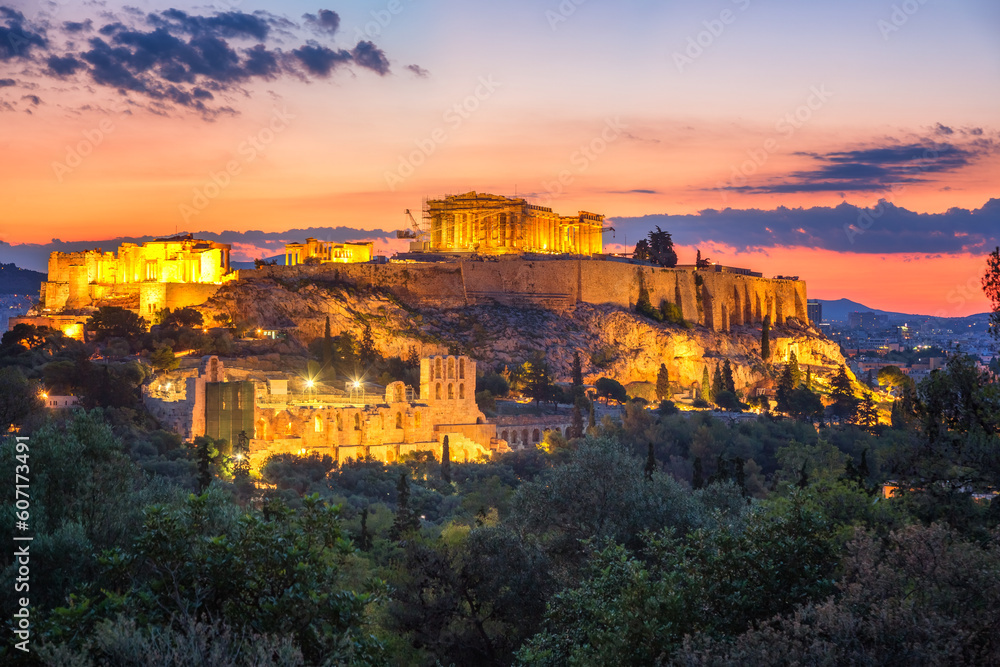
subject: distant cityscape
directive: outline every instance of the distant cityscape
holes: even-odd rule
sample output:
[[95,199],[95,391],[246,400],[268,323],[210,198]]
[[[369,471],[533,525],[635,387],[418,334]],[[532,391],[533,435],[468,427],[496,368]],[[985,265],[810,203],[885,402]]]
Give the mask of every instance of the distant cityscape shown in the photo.
[[890,365],[897,366],[914,381],[919,382],[932,371],[942,366],[947,355],[959,351],[977,358],[983,366],[988,366],[998,358],[994,342],[990,335],[989,315],[985,313],[959,318],[945,318],[922,315],[906,315],[867,310],[848,311],[844,320],[831,320],[823,317],[824,300],[809,300],[807,307],[810,321],[817,325],[824,334],[839,345],[845,358],[857,377],[863,381],[870,376],[876,377],[882,367]]

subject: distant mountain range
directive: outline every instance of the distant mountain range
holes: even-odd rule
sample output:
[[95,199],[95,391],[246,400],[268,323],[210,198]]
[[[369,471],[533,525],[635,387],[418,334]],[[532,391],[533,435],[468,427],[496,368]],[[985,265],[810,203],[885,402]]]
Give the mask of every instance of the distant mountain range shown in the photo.
[[48,274],[40,272],[19,268],[13,263],[0,264],[0,294],[15,294],[19,295],[26,294],[37,298],[40,291],[41,283],[46,280]]
[[[835,300],[816,299],[822,304],[822,315],[824,321],[847,322],[849,312],[872,312],[887,315],[890,320],[900,320],[916,318],[926,318],[935,316],[910,313],[903,313],[872,308],[845,298]],[[968,316],[976,318],[988,316],[987,313]],[[948,319],[965,319],[963,318],[944,318]]]

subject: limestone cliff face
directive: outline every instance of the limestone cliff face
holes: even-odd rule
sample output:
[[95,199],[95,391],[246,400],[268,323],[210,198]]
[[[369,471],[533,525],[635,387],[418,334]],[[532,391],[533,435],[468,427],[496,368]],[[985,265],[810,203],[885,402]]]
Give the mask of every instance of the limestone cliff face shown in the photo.
[[[749,386],[762,379],[767,371],[760,357],[760,328],[753,325],[733,325],[729,334],[699,326],[690,329],[653,322],[619,306],[579,304],[559,311],[498,305],[434,308],[405,304],[387,291],[366,289],[330,282],[264,280],[228,283],[202,308],[207,315],[222,314],[266,328],[283,328],[303,344],[323,335],[327,314],[334,334],[347,331],[358,337],[369,324],[376,344],[383,354],[405,356],[412,345],[422,355],[445,354],[450,346],[458,346],[486,366],[521,363],[536,352],[544,352],[558,380],[569,380],[574,351],[580,350],[586,379],[591,382],[604,375],[622,382],[654,381],[661,363],[666,364],[673,382],[685,387],[700,382],[706,364],[710,372],[727,357],[733,366],[737,388]],[[772,329],[770,363],[781,365],[793,349],[801,365],[811,365],[814,375],[828,375],[844,362],[837,346],[808,327],[783,326]]]

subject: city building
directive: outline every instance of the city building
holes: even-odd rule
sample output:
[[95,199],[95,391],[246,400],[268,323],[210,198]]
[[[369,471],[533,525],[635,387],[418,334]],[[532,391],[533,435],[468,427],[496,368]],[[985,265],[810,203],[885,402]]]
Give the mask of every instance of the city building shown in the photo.
[[71,396],[51,395],[43,392],[42,397],[46,409],[67,409],[79,406],[79,401],[77,397]]
[[310,237],[303,243],[288,243],[285,248],[285,266],[313,263],[317,264],[340,263],[363,263],[372,261],[374,243],[370,241],[364,242],[350,242],[340,243],[320,241]]
[[427,201],[424,210],[424,224],[429,236],[428,251],[434,253],[476,253],[483,254],[550,253],[585,255],[602,253],[603,215],[581,211],[574,216],[558,215],[551,208],[530,204],[523,198],[514,198],[482,193],[470,192]]
[[849,327],[866,329],[884,326],[888,323],[888,315],[869,311],[853,311],[848,314],[848,323]]
[[818,325],[822,323],[823,320],[822,315],[822,303],[817,300],[807,300],[807,307],[808,317],[811,323]]

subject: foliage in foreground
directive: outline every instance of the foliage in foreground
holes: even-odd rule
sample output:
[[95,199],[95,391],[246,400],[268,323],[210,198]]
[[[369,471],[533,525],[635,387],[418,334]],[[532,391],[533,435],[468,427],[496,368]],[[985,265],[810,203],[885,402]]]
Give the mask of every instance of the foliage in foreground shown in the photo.
[[[122,407],[74,413],[31,426],[33,554],[32,600],[38,652],[25,656],[1,648],[4,664],[143,664],[144,656],[157,663],[228,665],[297,664],[886,664],[887,656],[917,664],[990,664],[1000,659],[997,639],[1000,503],[983,501],[1000,482],[996,378],[959,357],[914,390],[893,429],[762,419],[730,425],[707,416],[625,403],[622,421],[589,426],[586,437],[547,439],[548,449],[510,453],[488,462],[442,465],[426,452],[388,464],[368,459],[337,465],[331,458],[275,456],[262,471],[270,490],[236,487],[211,475],[225,476],[224,462],[199,470],[204,443],[188,448]],[[0,512],[0,522],[12,531],[15,509],[9,498]],[[13,586],[14,564],[8,554],[1,563],[5,586]],[[901,495],[886,500],[879,491],[886,480],[896,482]],[[5,443],[0,452],[5,469],[15,465],[14,449]]]

